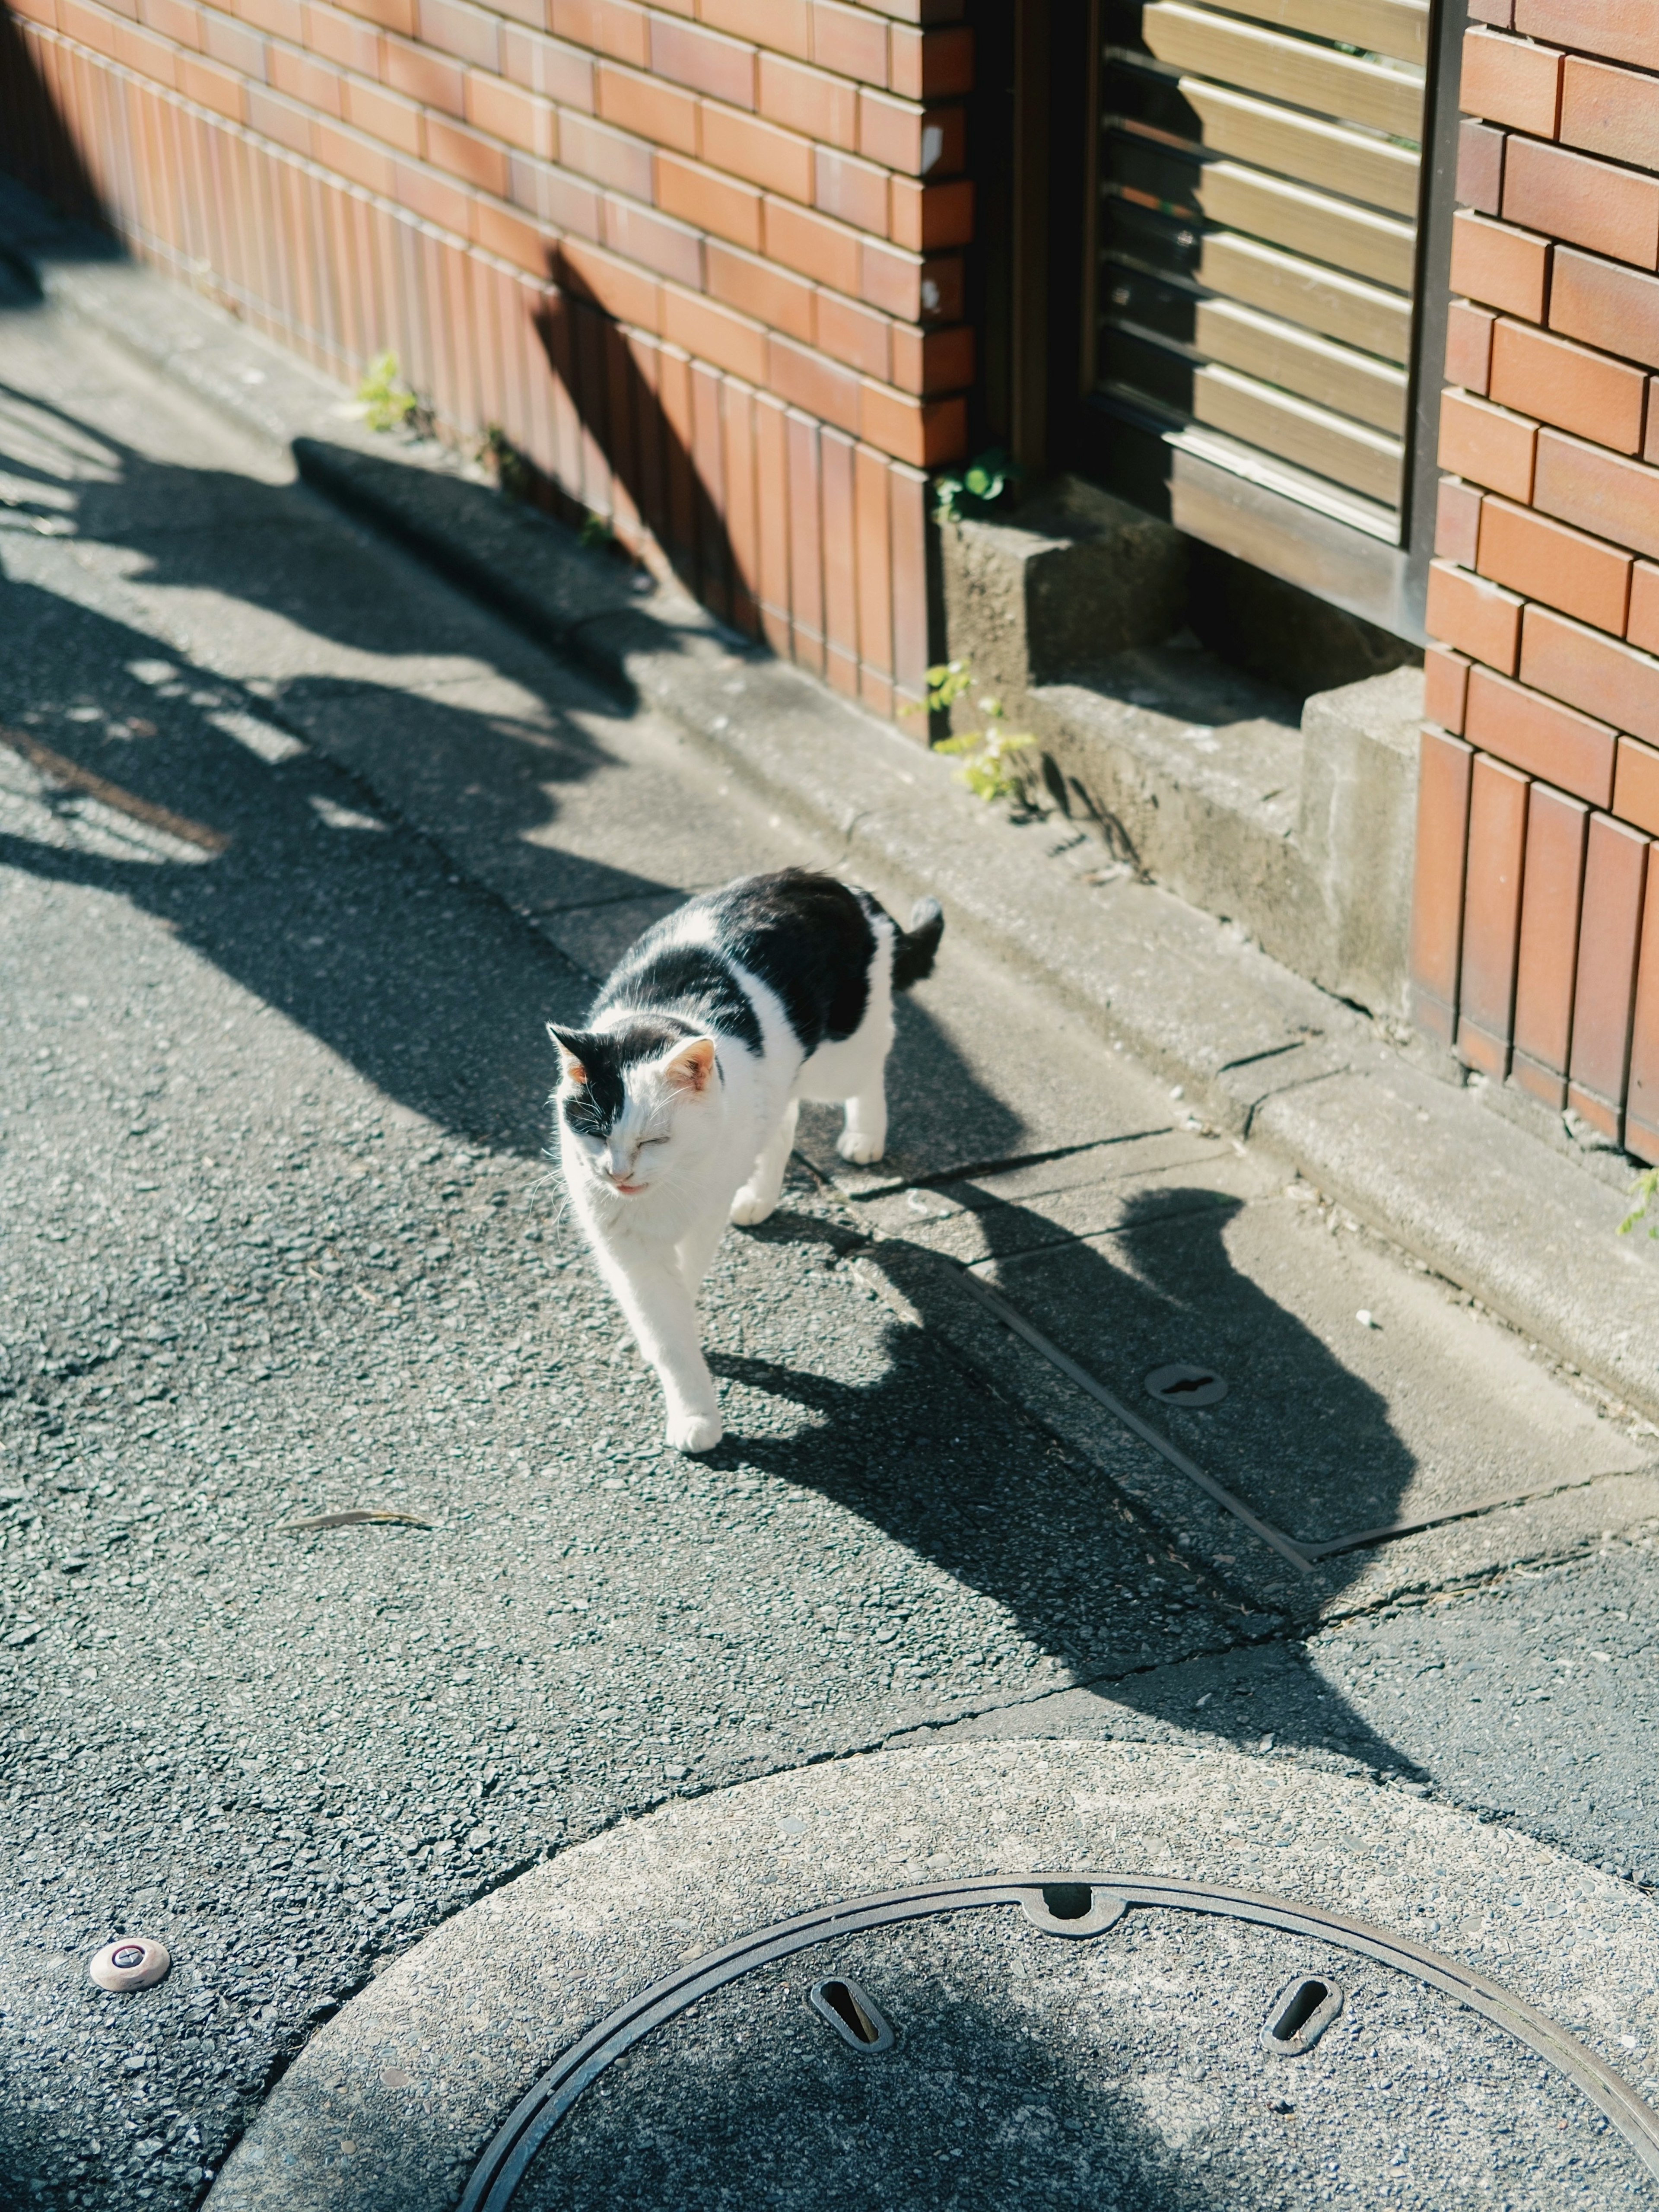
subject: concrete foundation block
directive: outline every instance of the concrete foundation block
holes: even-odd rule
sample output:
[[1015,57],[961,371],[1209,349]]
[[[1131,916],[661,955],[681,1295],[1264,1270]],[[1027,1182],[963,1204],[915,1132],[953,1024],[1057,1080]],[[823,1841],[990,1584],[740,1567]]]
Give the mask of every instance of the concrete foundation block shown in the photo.
[[[1114,860],[1238,927],[1297,973],[1389,1020],[1404,1018],[1422,670],[1401,665],[1303,697],[1285,627],[1297,611],[1285,587],[1275,584],[1251,617],[1261,647],[1255,671],[1200,643],[1213,559],[1170,526],[1079,479],[1062,479],[1010,522],[947,523],[941,532],[948,654],[971,665],[975,683],[953,716],[959,728],[981,726],[985,694],[1000,698],[1009,725],[1038,738],[1045,791],[1066,817],[1102,839]],[[1376,667],[1377,653],[1335,652],[1327,639],[1306,666]],[[1261,671],[1284,667],[1291,682],[1265,681]]]
[[1299,913],[1312,895],[1294,839],[1302,745],[1293,702],[1222,668],[1202,653],[1166,647],[1126,653],[1093,675],[1035,688],[1024,703],[1022,725],[1039,739],[1045,789],[1073,823],[1101,837],[1113,858],[1200,908],[1237,922],[1264,944],[1263,919]]
[[[957,728],[979,728],[982,696],[998,696],[1010,725],[1038,738],[1045,792],[1080,828],[1097,835],[1116,862],[1238,926],[1286,967],[1389,1021],[1404,1018],[1423,671],[1404,665],[1302,698],[1286,633],[1299,599],[1275,581],[1251,617],[1260,654],[1217,654],[1200,642],[1203,600],[1212,616],[1214,557],[1169,525],[1076,477],[1063,477],[1012,522],[947,522],[941,534],[948,653],[973,667],[973,689],[955,710]],[[1386,654],[1324,652],[1322,663],[1347,672]],[[1262,678],[1284,668],[1288,684]]]
[[1423,673],[1419,667],[1405,667],[1314,696],[1304,702],[1297,843],[1319,890],[1329,931],[1308,950],[1301,970],[1322,987],[1389,1018],[1405,1018]]
[[971,659],[977,683],[1000,697],[1011,715],[1029,689],[1135,646],[1156,643],[1180,628],[1185,617],[1188,541],[1170,526],[1079,479],[1066,478],[1020,512],[1018,522],[947,521],[940,531],[947,637],[951,657]]

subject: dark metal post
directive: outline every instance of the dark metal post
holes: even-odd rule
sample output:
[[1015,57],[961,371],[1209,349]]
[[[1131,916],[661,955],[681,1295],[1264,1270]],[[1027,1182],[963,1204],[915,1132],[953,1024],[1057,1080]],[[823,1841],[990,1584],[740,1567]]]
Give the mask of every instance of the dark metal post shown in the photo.
[[1014,459],[1030,476],[1040,476],[1048,465],[1048,415],[1049,200],[1051,149],[1050,82],[1050,0],[1015,0],[1014,45],[1012,272],[1010,447]]
[[1438,480],[1438,422],[1448,316],[1450,258],[1457,156],[1462,43],[1468,20],[1467,0],[1437,0],[1431,37],[1423,147],[1410,408],[1410,460],[1402,526],[1407,557],[1404,594],[1407,607],[1420,629],[1426,595],[1428,566],[1432,555]]

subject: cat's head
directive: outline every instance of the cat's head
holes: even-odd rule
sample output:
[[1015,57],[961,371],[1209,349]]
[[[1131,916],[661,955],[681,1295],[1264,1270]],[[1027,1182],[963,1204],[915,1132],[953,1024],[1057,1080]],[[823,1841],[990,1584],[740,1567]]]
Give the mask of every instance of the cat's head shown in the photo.
[[711,1133],[710,1108],[720,1083],[714,1040],[671,1019],[641,1015],[611,1030],[589,1031],[548,1027],[562,1062],[562,1079],[553,1102],[579,1160],[601,1190],[635,1201],[648,1189],[672,1182],[700,1160]]

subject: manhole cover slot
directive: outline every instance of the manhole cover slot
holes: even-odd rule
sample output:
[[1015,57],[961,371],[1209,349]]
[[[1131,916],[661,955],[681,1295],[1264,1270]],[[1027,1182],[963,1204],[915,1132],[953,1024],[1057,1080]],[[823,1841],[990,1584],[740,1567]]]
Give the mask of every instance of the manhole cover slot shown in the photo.
[[1043,1905],[1048,1914],[1056,1919],[1066,1922],[1073,1922],[1085,1918],[1093,1905],[1093,1891],[1088,1885],[1071,1883],[1045,1885],[1041,1893]]
[[1126,1909],[1121,1899],[1086,1883],[1076,1881],[1053,1881],[1021,1893],[1021,1908],[1027,1921],[1044,1933],[1077,1938],[1098,1935],[1118,1923]]
[[836,1978],[816,1984],[808,1990],[808,2002],[848,2045],[863,2055],[878,2055],[894,2047],[895,2033],[868,1996],[858,1984]]
[[1343,2008],[1344,1993],[1337,1984],[1315,1978],[1299,1978],[1279,1992],[1261,2032],[1263,2045],[1280,2057],[1297,2057],[1310,2050]]

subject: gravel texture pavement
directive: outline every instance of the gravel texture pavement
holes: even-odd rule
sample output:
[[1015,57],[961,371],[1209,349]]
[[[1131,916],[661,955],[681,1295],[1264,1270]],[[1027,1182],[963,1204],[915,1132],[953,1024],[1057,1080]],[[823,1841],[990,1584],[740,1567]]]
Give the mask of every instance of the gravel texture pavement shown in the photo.
[[[1640,1533],[1540,1572],[1292,1642],[1222,1573],[1198,1566],[987,1370],[882,1300],[859,1206],[800,1163],[775,1221],[724,1248],[708,1297],[729,1442],[706,1462],[663,1454],[656,1397],[582,1260],[544,1158],[547,1018],[574,1014],[617,941],[674,894],[799,845],[691,770],[630,781],[617,704],[288,481],[279,465],[88,334],[26,309],[0,318],[0,721],[22,742],[0,747],[0,1698],[10,1753],[0,1848],[9,1978],[0,2004],[0,2201],[27,2206],[190,2206],[314,2026],[430,1929],[524,1868],[663,1798],[854,1752],[923,1726],[1057,1725],[1073,1734],[1199,1729],[1345,1771],[1394,1770],[1608,1864],[1659,1877],[1642,1741],[1656,1578]],[[539,915],[477,866],[502,787],[471,787],[470,747],[505,726],[530,763],[495,843],[554,855],[565,877]],[[83,1962],[112,1935],[138,1931],[172,1948],[170,1979],[136,1996],[95,1991]],[[289,1534],[300,1517],[355,1509],[400,1517]],[[429,795],[418,811],[393,771],[401,732]],[[569,797],[545,804],[534,764],[552,749]]]

